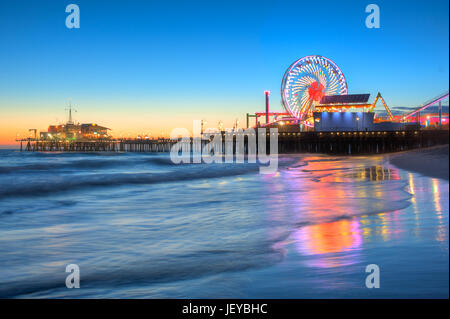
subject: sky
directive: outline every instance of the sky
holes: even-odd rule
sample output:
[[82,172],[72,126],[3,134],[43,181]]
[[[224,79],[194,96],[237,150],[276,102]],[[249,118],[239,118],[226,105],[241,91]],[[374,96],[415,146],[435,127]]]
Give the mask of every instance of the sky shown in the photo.
[[[49,124],[66,122],[69,99],[76,110],[73,117],[79,122],[100,124],[111,128],[114,136],[134,136],[138,134],[168,135],[174,127],[192,128],[192,120],[204,119],[209,127],[216,127],[219,120],[223,121],[225,127],[231,127],[237,118],[245,126],[245,114],[264,110],[264,90],[271,90],[271,110],[282,111],[280,89],[283,74],[290,64],[301,57],[314,54],[322,55],[334,61],[344,73],[350,93],[371,93],[371,102],[380,91],[390,107],[416,106],[449,88],[449,4],[447,0],[407,1],[402,0],[282,1],[211,0],[207,1],[106,1],[88,0],[18,1],[6,0],[0,2],[0,144],[12,144],[17,137],[27,137],[29,127],[44,131]],[[72,2],[80,7],[80,29],[68,29],[65,24],[66,16],[65,8]],[[372,2],[380,7],[380,29],[368,29],[365,24],[366,16],[365,8]]]

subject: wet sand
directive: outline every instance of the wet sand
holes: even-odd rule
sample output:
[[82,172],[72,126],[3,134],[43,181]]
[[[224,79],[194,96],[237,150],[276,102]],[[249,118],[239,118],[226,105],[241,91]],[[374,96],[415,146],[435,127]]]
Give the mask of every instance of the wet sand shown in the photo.
[[448,181],[449,179],[449,144],[445,145],[428,148],[410,151],[389,155],[389,159],[390,163],[399,168],[414,172],[419,173],[425,176],[444,179]]

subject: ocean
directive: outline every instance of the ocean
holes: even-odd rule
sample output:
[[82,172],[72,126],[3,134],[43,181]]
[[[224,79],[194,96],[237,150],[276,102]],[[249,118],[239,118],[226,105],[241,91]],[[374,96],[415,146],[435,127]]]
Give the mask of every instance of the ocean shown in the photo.
[[[258,164],[172,164],[168,154],[133,153],[31,153],[0,149],[0,297],[9,298],[449,298],[449,219],[449,180],[427,177],[394,167],[385,156],[338,157],[307,154],[279,156],[279,170],[273,174],[260,174]],[[66,288],[66,267],[75,263],[80,269],[80,288]],[[380,271],[380,288],[366,288],[366,266],[376,264]]]

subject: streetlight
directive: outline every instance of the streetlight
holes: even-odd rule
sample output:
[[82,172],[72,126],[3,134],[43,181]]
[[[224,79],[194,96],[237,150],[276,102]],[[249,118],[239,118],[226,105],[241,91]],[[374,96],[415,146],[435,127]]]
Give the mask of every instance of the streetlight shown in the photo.
[[356,125],[357,131],[359,131],[359,122],[360,118],[358,117],[356,117],[356,122],[357,120]]
[[267,91],[264,91],[265,97],[266,116],[266,124],[270,123],[269,122],[269,96],[271,92],[269,90],[265,90]]

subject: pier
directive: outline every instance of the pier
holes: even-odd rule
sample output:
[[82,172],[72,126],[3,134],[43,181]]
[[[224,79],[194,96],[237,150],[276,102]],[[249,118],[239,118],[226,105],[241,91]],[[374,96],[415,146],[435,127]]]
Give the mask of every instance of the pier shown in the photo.
[[151,139],[147,140],[137,139],[107,139],[85,140],[77,140],[73,141],[69,140],[46,140],[34,138],[23,139],[17,140],[20,144],[20,151],[37,152],[169,152],[172,145],[176,143],[176,140],[164,139]]
[[449,130],[424,130],[422,131],[396,131],[346,132],[315,132],[293,133],[280,133],[279,142],[279,153],[317,153],[341,155],[358,155],[375,154],[395,152],[446,144],[449,143]]
[[[298,153],[317,153],[341,155],[356,155],[388,153],[445,144],[449,144],[449,130],[418,130],[414,131],[379,131],[363,132],[359,131],[349,132],[278,132],[278,150],[279,154]],[[42,140],[34,138],[16,140],[20,143],[20,151],[39,152],[150,152],[154,153],[169,152],[172,146],[179,141],[164,138],[156,139],[131,139],[81,140],[77,141],[63,140]],[[247,139],[244,141],[244,152],[248,153]],[[235,153],[237,139],[233,139],[233,153]],[[209,144],[210,140],[202,140],[202,147]],[[269,150],[269,142],[267,138],[267,150]],[[226,132],[222,132],[223,138]],[[189,142],[192,144],[192,137]],[[225,143],[225,137],[222,142]]]

